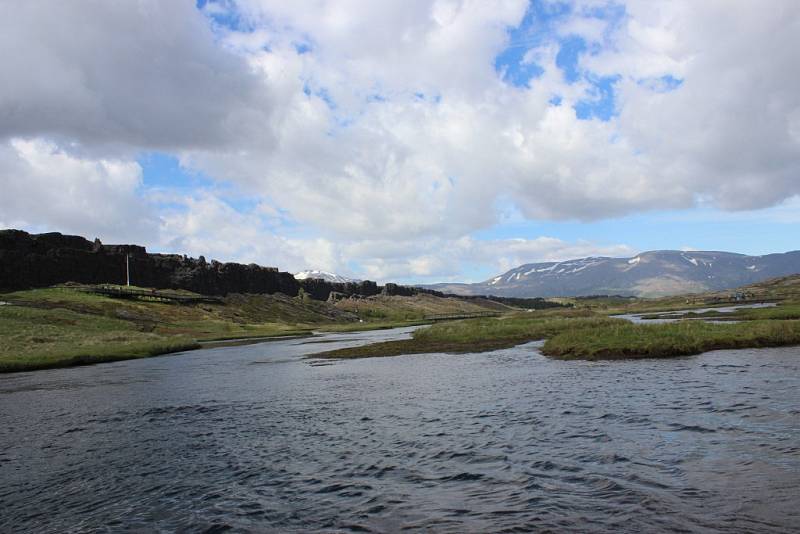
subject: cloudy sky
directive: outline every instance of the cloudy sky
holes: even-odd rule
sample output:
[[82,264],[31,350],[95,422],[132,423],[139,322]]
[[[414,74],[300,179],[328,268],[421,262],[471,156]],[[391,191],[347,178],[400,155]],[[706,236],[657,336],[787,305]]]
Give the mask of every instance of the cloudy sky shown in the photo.
[[800,248],[800,3],[796,0],[580,0],[435,0],[230,0],[0,1],[0,227],[79,234],[109,242],[136,242],[158,251],[279,266],[282,270],[323,269],[363,278],[409,282],[478,281],[521,263],[593,255],[624,256],[648,249],[715,249],[757,254]]

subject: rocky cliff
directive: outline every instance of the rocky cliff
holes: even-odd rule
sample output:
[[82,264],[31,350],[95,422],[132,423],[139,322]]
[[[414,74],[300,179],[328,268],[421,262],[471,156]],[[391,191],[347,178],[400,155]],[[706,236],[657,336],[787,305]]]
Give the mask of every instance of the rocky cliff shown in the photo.
[[165,289],[184,289],[208,295],[225,295],[229,293],[283,293],[295,296],[300,286],[291,274],[279,272],[277,268],[231,263],[207,262],[202,256],[198,259],[180,255],[149,254],[144,247],[133,245],[104,245],[98,240],[91,242],[81,237],[51,233],[34,235],[18,230],[0,230],[0,288],[7,290],[47,286],[65,282],[126,284],[126,254],[128,258],[132,285]]
[[130,281],[132,285],[162,289],[184,289],[207,295],[226,295],[230,293],[272,294],[281,293],[296,297],[301,288],[312,298],[326,301],[332,292],[345,295],[373,296],[378,294],[405,295],[428,291],[391,284],[380,286],[371,281],[336,283],[314,278],[298,280],[291,274],[274,268],[250,264],[207,262],[203,256],[196,259],[181,255],[148,253],[144,247],[133,245],[106,245],[97,240],[93,242],[79,236],[63,235],[59,233],[32,234],[19,230],[0,230],[0,291],[7,291],[48,286],[65,282],[126,284],[126,254],[130,271]]

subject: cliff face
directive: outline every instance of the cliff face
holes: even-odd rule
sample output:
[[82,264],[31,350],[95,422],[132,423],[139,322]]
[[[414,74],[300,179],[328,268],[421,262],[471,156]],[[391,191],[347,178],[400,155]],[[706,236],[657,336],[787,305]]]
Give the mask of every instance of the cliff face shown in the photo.
[[326,280],[318,278],[308,278],[301,280],[297,280],[299,284],[308,295],[317,300],[327,300],[332,292],[350,295],[372,296],[382,293],[382,288],[372,281],[348,282],[344,283],[336,282],[330,282]]
[[133,245],[104,245],[98,239],[93,242],[79,236],[63,235],[59,233],[31,234],[18,230],[0,230],[0,290],[7,291],[47,286],[68,282],[91,284],[109,283],[126,284],[126,255],[128,255],[132,285],[162,289],[184,289],[207,295],[225,295],[232,293],[270,294],[281,293],[291,296],[297,296],[301,288],[315,300],[327,300],[331,292],[347,295],[373,296],[378,294],[409,295],[423,290],[390,284],[383,287],[371,281],[336,283],[311,278],[299,281],[291,274],[274,268],[250,264],[207,262],[202,256],[197,259],[179,255],[149,254],[144,247]]
[[291,274],[279,272],[276,268],[231,263],[207,262],[202,258],[196,259],[178,255],[150,254],[142,247],[134,245],[104,245],[98,241],[92,242],[78,236],[70,236],[54,233],[33,235],[17,230],[0,230],[0,289],[9,290],[47,286],[68,281],[91,284],[100,283],[124,284],[126,280],[126,253],[129,257],[131,284],[162,289],[184,289],[208,295],[224,295],[230,293],[283,293],[294,296],[298,293],[299,285]]

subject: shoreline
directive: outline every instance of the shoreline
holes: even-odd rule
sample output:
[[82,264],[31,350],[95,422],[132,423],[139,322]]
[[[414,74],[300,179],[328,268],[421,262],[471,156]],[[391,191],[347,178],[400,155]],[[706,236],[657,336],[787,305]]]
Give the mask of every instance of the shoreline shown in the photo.
[[[299,331],[295,333],[280,333],[272,335],[260,335],[249,337],[240,336],[205,340],[182,340],[178,338],[163,340],[167,342],[176,342],[171,347],[157,344],[147,347],[143,346],[137,347],[140,351],[121,354],[108,353],[104,354],[81,353],[80,350],[73,355],[69,355],[50,361],[24,361],[6,362],[0,361],[0,375],[57,369],[62,369],[139,359],[151,358],[165,356],[198,350],[239,346],[295,339],[314,338],[325,334],[352,333],[416,326],[419,322],[392,325],[384,324],[373,326],[365,322],[362,329],[330,330],[315,330]],[[57,354],[52,358],[58,358]]]
[[[519,321],[518,329],[492,333],[488,329],[499,326],[467,321],[456,322],[447,330],[433,327],[409,340],[386,342],[322,352],[314,356],[321,359],[350,359],[399,356],[404,354],[443,353],[453,354],[486,352],[538,341],[545,341],[539,352],[550,358],[563,360],[606,361],[629,359],[669,358],[691,356],[715,350],[733,350],[751,348],[768,348],[800,345],[800,320],[758,320],[718,323],[692,320],[658,324],[636,324],[620,319],[583,319],[551,320],[551,324]],[[470,338],[471,330],[487,329],[486,339]]]

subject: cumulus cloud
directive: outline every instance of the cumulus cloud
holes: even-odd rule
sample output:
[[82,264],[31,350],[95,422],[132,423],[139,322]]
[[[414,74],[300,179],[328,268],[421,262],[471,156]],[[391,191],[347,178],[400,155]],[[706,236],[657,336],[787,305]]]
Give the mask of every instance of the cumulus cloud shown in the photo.
[[[379,280],[404,279],[412,282],[427,281],[481,281],[491,274],[498,274],[525,263],[536,261],[556,261],[593,256],[632,256],[636,251],[623,244],[602,245],[586,241],[568,242],[557,238],[549,237],[502,239],[478,239],[464,237],[456,240],[432,239],[421,242],[368,241],[351,244],[345,248],[347,257],[358,258],[365,274]],[[463,275],[469,270],[479,274]]]
[[151,238],[159,225],[158,216],[139,195],[141,180],[141,168],[135,162],[113,159],[88,159],[76,157],[61,150],[53,143],[41,140],[13,139],[0,146],[0,227],[29,228],[42,231],[58,231],[65,229],[91,237],[98,236],[113,240],[134,240]]
[[[532,25],[519,43],[523,65],[538,67],[535,77],[514,85],[494,61],[511,43],[510,29],[520,26],[531,7],[526,0],[487,2],[464,0],[409,1],[317,0],[311,4],[268,0],[211,1],[198,10],[193,1],[71,2],[0,3],[0,179],[0,221],[6,225],[49,226],[93,235],[104,225],[165,248],[228,259],[346,271],[355,263],[371,278],[447,278],[478,264],[501,270],[518,262],[600,254],[627,254],[628,247],[532,237],[520,240],[478,240],[469,236],[498,222],[498,201],[509,202],[528,220],[594,220],[653,210],[716,206],[726,210],[747,210],[776,205],[800,193],[800,4],[792,0],[774,0],[768,9],[747,0],[693,2],[576,0],[551,29]],[[233,187],[259,204],[259,210],[240,210],[210,189],[162,202],[142,182],[136,155],[145,149],[173,153],[185,167]],[[584,40],[568,78],[559,53],[564,38]],[[275,222],[277,216],[304,227],[304,238],[288,237]],[[608,118],[575,111],[605,105]],[[84,207],[96,198],[108,200],[93,212]]]
[[[587,69],[605,74],[621,74],[619,129],[653,166],[656,172],[682,183],[687,190],[724,208],[733,210],[763,208],[800,193],[800,141],[795,128],[800,110],[800,79],[797,69],[800,54],[800,3],[789,1],[773,2],[769,7],[746,1],[672,2],[668,4],[631,0],[627,5],[629,16],[625,24],[614,36],[614,45],[583,62]],[[676,90],[659,92],[643,81],[669,76],[683,80]]]
[[105,152],[115,146],[169,150],[229,146],[257,133],[261,138],[272,107],[262,90],[262,81],[251,72],[246,60],[218,46],[205,17],[188,1],[139,0],[114,3],[98,0],[58,2],[0,2],[0,113],[0,137],[57,136],[91,151],[100,145]]
[[[269,194],[300,220],[322,227],[338,238],[393,236],[459,236],[494,223],[493,203],[499,195],[509,195],[528,218],[594,220],[641,211],[692,207],[701,202],[733,210],[765,207],[798,193],[798,113],[800,77],[795,74],[800,8],[794,2],[778,2],[779,9],[764,10],[748,2],[669,3],[630,2],[622,19],[609,21],[595,15],[607,2],[579,2],[556,35],[578,35],[599,48],[578,58],[579,81],[567,84],[556,57],[557,47],[547,41],[529,52],[544,73],[524,88],[508,86],[493,68],[492,59],[508,44],[506,28],[519,23],[527,3],[509,2],[497,10],[475,2],[426,2],[393,4],[318,2],[311,10],[280,2],[244,0],[237,5],[253,24],[273,28],[264,37],[271,47],[249,56],[263,76],[281,86],[285,112],[280,116],[280,151],[242,154],[193,153],[186,162]],[[616,113],[609,121],[581,120],[572,107],[597,97],[592,79],[615,76]],[[290,43],[305,42],[310,51],[299,55]]]

